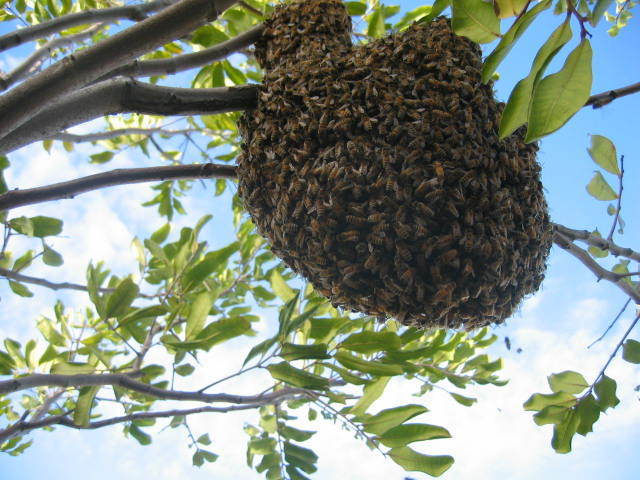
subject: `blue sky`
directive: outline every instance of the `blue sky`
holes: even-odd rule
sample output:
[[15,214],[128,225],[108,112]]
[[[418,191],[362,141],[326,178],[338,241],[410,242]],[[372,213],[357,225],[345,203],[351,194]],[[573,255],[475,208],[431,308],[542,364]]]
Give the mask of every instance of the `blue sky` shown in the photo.
[[[515,349],[507,351],[502,341],[495,344],[491,354],[505,357],[503,377],[511,379],[507,387],[481,387],[465,393],[480,400],[473,408],[464,408],[437,392],[419,399],[410,396],[416,388],[398,381],[374,407],[380,409],[400,401],[423,402],[430,410],[420,421],[444,425],[454,437],[415,446],[424,453],[451,453],[457,462],[442,479],[537,479],[541,478],[622,479],[637,478],[640,423],[637,393],[632,390],[640,381],[638,369],[619,359],[613,362],[608,374],[617,380],[622,404],[596,423],[593,435],[574,438],[574,451],[568,455],[555,455],[550,448],[551,428],[536,427],[521,406],[532,392],[547,392],[546,375],[568,369],[576,370],[592,381],[631,319],[631,308],[604,340],[588,351],[585,347],[603,331],[626,299],[622,293],[604,282],[596,283],[592,274],[564,251],[552,250],[547,277],[540,292],[528,300],[507,324],[494,330],[500,337],[509,336]],[[144,448],[122,435],[119,427],[93,432],[62,430],[35,433],[33,446],[18,458],[0,456],[0,478],[27,480],[38,478],[93,479],[138,479],[141,475],[164,479],[184,478],[249,479],[258,477],[243,464],[246,437],[241,428],[244,421],[258,421],[253,414],[198,417],[191,421],[199,433],[209,432],[213,441],[211,449],[221,455],[218,461],[200,470],[191,467],[185,432],[167,430],[154,436],[153,445]],[[572,227],[608,231],[611,219],[605,212],[606,204],[590,197],[584,190],[595,168],[586,151],[590,134],[607,135],[616,145],[619,153],[625,155],[626,180],[622,214],[628,225],[619,243],[630,246],[640,246],[640,225],[635,205],[639,205],[640,151],[637,113],[640,109],[640,94],[619,99],[601,110],[583,109],[561,131],[541,141],[539,156],[552,220]],[[133,235],[146,236],[161,225],[160,219],[149,225],[149,210],[138,205],[150,197],[148,186],[139,185],[94,192],[73,200],[16,210],[15,215],[45,214],[64,218],[65,234],[54,241],[54,247],[65,254],[65,270],[34,270],[34,275],[81,282],[88,259],[106,259],[116,272],[130,270],[135,258],[129,247]],[[385,461],[336,425],[321,425],[312,445],[320,455],[318,478],[403,478],[406,474],[390,461]],[[606,22],[592,31],[594,54],[594,93],[635,83],[640,79],[640,29],[635,18],[615,39],[606,35]],[[105,167],[86,165],[86,156],[99,150],[81,146],[73,156],[57,147],[50,156],[37,144],[10,157],[16,167],[9,179],[11,187],[30,187],[94,173]],[[535,52],[562,19],[543,15],[543,21],[534,23],[499,69],[501,79],[496,85],[498,97],[505,101],[514,83],[527,74]],[[0,336],[24,339],[35,329],[33,320],[59,297],[44,289],[33,288],[39,299],[36,303],[14,297],[2,283]],[[214,213],[214,219],[203,234],[214,247],[228,242],[231,224],[228,195],[214,199],[210,185],[197,185],[186,201],[189,217],[177,219],[180,225],[192,224],[204,213]],[[206,358],[207,365],[216,365],[216,377],[237,368],[246,343],[238,339]],[[153,161],[130,153],[119,154],[107,168],[153,165]],[[262,379],[252,378],[228,387],[233,392],[255,392]],[[82,306],[82,296],[64,294],[65,302]],[[0,68],[6,70],[15,60],[9,55],[0,56]],[[263,335],[268,331],[272,312],[264,312]],[[548,73],[558,70],[566,53],[550,65]],[[402,2],[403,9],[409,10],[423,2]],[[196,380],[207,379],[206,370]],[[407,474],[414,478],[428,478],[417,474]]]

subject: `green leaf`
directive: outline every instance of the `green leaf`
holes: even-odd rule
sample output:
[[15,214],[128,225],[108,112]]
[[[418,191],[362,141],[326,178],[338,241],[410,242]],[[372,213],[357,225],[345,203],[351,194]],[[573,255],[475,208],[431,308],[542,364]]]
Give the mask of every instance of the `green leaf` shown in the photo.
[[201,444],[204,445],[210,445],[211,443],[211,441],[208,433],[200,436],[196,441]]
[[577,430],[580,420],[575,409],[570,409],[562,422],[554,426],[552,441],[552,446],[557,453],[569,453],[571,450],[571,445],[572,439]]
[[541,410],[533,415],[534,422],[540,426],[544,425],[551,424],[557,425],[563,421],[569,409],[566,407],[554,405],[550,405],[545,407]]
[[81,388],[78,397],[75,408],[74,407],[73,424],[86,427],[89,424],[91,411],[95,397],[100,389],[100,386],[90,386]]
[[243,367],[252,359],[259,355],[264,355],[278,340],[274,337],[263,341],[253,347],[245,359],[243,363]]
[[276,446],[276,440],[272,438],[252,438],[248,445],[248,449],[251,453],[259,455],[267,455],[271,453],[275,450]]
[[91,159],[89,163],[96,164],[103,164],[108,162],[114,157],[115,153],[112,151],[106,151],[99,153],[90,155],[90,159]]
[[327,353],[327,345],[325,344],[301,345],[285,343],[282,348],[279,355],[281,357],[288,361],[303,359],[326,359],[331,357]]
[[311,438],[317,432],[313,431],[302,430],[286,425],[282,425],[279,429],[279,433],[285,438],[299,442],[305,441]]
[[125,315],[128,311],[132,303],[137,297],[139,293],[139,287],[129,276],[120,282],[113,293],[109,294],[106,303],[106,307],[104,313],[104,318],[117,318]]
[[527,29],[539,13],[548,8],[551,4],[551,0],[544,0],[533,8],[516,21],[502,37],[498,44],[485,60],[482,71],[482,82],[486,83],[490,80],[499,65],[511,50],[517,41]]
[[167,223],[157,230],[151,235],[150,239],[157,244],[162,244],[167,238],[171,230],[171,223]]
[[175,371],[178,375],[183,376],[188,376],[192,374],[195,370],[195,369],[196,368],[189,364],[185,364],[175,367]]
[[627,339],[623,345],[623,349],[622,358],[628,362],[636,364],[640,364],[640,342],[632,339]]
[[416,423],[414,424],[404,424],[396,426],[388,430],[379,436],[379,440],[386,446],[392,448],[401,447],[413,442],[436,439],[447,438],[451,437],[449,431],[442,427],[433,425]]
[[403,406],[385,409],[374,415],[363,422],[364,430],[372,434],[381,435],[391,429],[416,416],[429,411],[425,406],[414,404],[411,404]]
[[43,252],[43,262],[50,266],[59,266],[64,263],[63,258],[59,253],[46,245],[45,244]]
[[278,271],[274,269],[271,274],[270,279],[270,283],[274,293],[281,299],[285,302],[289,302],[296,294],[294,290],[289,287]]
[[384,16],[382,12],[382,8],[380,6],[376,8],[372,14],[368,16],[367,21],[368,22],[367,35],[374,38],[381,38],[386,32],[385,24],[385,20]]
[[357,417],[363,415],[367,410],[383,393],[391,377],[382,377],[373,381],[364,387],[364,392],[362,396],[354,406],[350,408],[349,413]]
[[151,444],[152,440],[151,441],[151,436],[144,432],[138,427],[134,424],[129,425],[129,434],[134,438],[142,445],[147,445]]
[[18,282],[13,281],[9,279],[9,286],[12,291],[16,294],[22,297],[32,297],[33,293],[24,285]]
[[191,340],[202,331],[204,325],[216,296],[213,292],[203,292],[197,296],[191,305],[187,319],[185,336],[187,340]]
[[346,1],[345,5],[350,16],[360,16],[365,14],[367,9],[366,3],[357,1]]
[[40,317],[37,322],[37,327],[44,337],[50,344],[62,347],[66,345],[66,338],[60,333],[56,329],[51,320],[45,317]]
[[307,473],[312,473],[316,471],[316,467],[313,465],[317,462],[318,458],[317,454],[311,450],[307,448],[299,446],[287,441],[288,442],[284,442],[284,451],[287,462],[291,463],[300,468]]
[[394,364],[386,364],[381,362],[364,360],[344,351],[340,351],[335,354],[334,358],[344,366],[349,369],[356,370],[374,375],[389,376],[401,375],[404,372],[401,366]]
[[579,434],[584,436],[588,433],[593,431],[592,425],[599,419],[600,413],[600,408],[594,396],[590,394],[580,400],[576,408],[576,412],[579,419],[579,423],[576,430]]
[[434,456],[421,454],[408,447],[392,448],[388,453],[392,460],[407,471],[419,471],[435,477],[440,476],[450,468],[455,460],[449,455]]
[[496,8],[499,18],[507,18],[519,15],[529,3],[527,0],[494,0],[494,7]]
[[537,53],[528,76],[518,82],[512,91],[503,112],[499,129],[499,134],[501,139],[505,138],[526,122],[529,116],[529,112],[530,104],[534,88],[538,82],[540,77],[544,72],[549,63],[566,43],[571,39],[572,34],[568,18],[553,32],[549,38]]
[[228,260],[234,253],[238,251],[239,245],[237,241],[223,248],[216,251],[207,253],[204,258],[187,272],[184,277],[184,285],[192,287],[202,282],[202,281],[213,273],[222,271],[226,266]]
[[579,45],[570,53],[560,71],[541,80],[534,90],[529,112],[527,133],[525,141],[530,142],[536,140],[557,130],[561,127],[579,110],[583,107],[590,95],[592,82],[592,50],[588,39],[583,39]]
[[432,6],[424,5],[425,6],[420,6],[408,12],[403,16],[399,22],[394,25],[394,29],[398,30],[402,30],[408,27],[414,22],[418,21],[427,16],[432,10]]
[[51,368],[50,372],[53,374],[63,374],[68,375],[87,374],[95,372],[95,366],[82,362],[73,362],[59,361],[54,364]]
[[281,363],[270,365],[267,368],[274,379],[279,380],[299,388],[307,388],[315,390],[322,390],[328,388],[329,384],[326,378],[316,375],[294,367],[286,362],[281,362]]
[[351,335],[339,344],[339,347],[365,354],[369,354],[380,351],[398,350],[402,345],[401,339],[396,333],[390,332],[383,332],[365,331],[357,333]]
[[582,375],[573,371],[565,371],[557,374],[553,374],[548,377],[548,382],[550,387],[553,392],[565,392],[571,394],[578,394],[588,387],[589,385]]
[[613,200],[618,198],[617,194],[604,178],[600,172],[597,170],[589,183],[586,188],[587,192],[596,199],[604,201],[608,201]]
[[32,237],[33,235],[33,225],[30,219],[24,216],[15,218],[9,220],[9,226],[17,232],[27,236]]
[[613,0],[598,0],[594,8],[593,8],[590,20],[591,25],[595,27],[613,2]]
[[617,406],[620,402],[616,395],[616,382],[608,376],[604,375],[594,385],[594,391],[597,397],[602,412],[607,410],[608,408]]
[[418,23],[424,24],[428,24],[430,22],[443,12],[446,8],[450,6],[450,0],[436,0],[432,6],[429,14],[419,20]]
[[588,152],[594,162],[596,163],[607,171],[616,175],[620,176],[621,173],[619,168],[616,150],[615,146],[609,138],[599,135],[591,135],[591,145]]
[[450,392],[451,397],[455,400],[462,405],[469,407],[470,406],[477,402],[477,398],[468,397],[452,392]]
[[493,7],[490,3],[474,0],[452,0],[452,28],[456,34],[467,37],[473,41],[479,43],[488,43],[498,38],[500,31],[500,21],[494,11]]
[[63,223],[60,219],[42,216],[38,216],[32,217],[30,219],[33,226],[33,236],[40,238],[57,235],[61,233],[63,228]]
[[538,411],[550,405],[561,406],[567,408],[572,407],[576,402],[576,398],[571,394],[564,392],[559,392],[551,394],[541,394],[537,393],[532,395],[523,405],[524,409],[528,411]]

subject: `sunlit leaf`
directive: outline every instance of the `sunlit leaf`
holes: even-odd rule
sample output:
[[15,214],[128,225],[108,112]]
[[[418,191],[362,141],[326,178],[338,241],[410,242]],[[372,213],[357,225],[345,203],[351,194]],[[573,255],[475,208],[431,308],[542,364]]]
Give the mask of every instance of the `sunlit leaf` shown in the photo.
[[573,406],[577,400],[573,395],[565,392],[559,392],[551,394],[541,394],[537,393],[532,395],[523,405],[524,409],[530,411],[538,411],[550,405],[569,407]]
[[596,171],[593,176],[586,188],[588,193],[595,198],[599,200],[606,201],[617,199],[618,195],[604,178],[600,172]]
[[89,423],[91,411],[95,397],[100,389],[99,385],[98,386],[84,387],[80,389],[73,416],[73,424],[81,426],[87,426]]
[[446,455],[440,455],[436,456],[421,454],[408,447],[394,448],[387,453],[394,462],[401,466],[407,471],[415,471],[422,472],[435,477],[440,476],[450,468],[454,461],[453,457]]
[[296,387],[313,389],[314,390],[321,390],[327,388],[329,384],[326,378],[310,373],[292,366],[286,362],[281,362],[281,363],[270,365],[267,368],[274,379],[279,380]]
[[382,435],[389,430],[416,416],[426,412],[427,408],[421,405],[411,404],[398,407],[389,408],[381,411],[366,420],[363,424],[365,431],[378,435]]
[[473,0],[452,0],[452,28],[456,34],[467,37],[475,42],[482,43],[487,43],[496,39],[500,33],[500,20],[496,15],[492,5],[483,1]]
[[477,402],[477,398],[468,397],[452,392],[450,392],[451,397],[455,400],[462,405],[469,407],[470,406]]
[[434,425],[413,423],[411,424],[404,424],[396,426],[388,430],[379,436],[379,441],[389,448],[401,447],[413,442],[436,439],[447,438],[451,437],[450,433],[445,428]]
[[587,39],[583,39],[581,43],[570,53],[560,71],[544,78],[534,89],[528,118],[528,128],[525,141],[530,142],[538,139],[555,131],[564,125],[576,112],[582,108],[588,99],[591,91],[592,77],[592,51],[590,43]]
[[401,347],[401,340],[399,336],[392,332],[385,332],[363,331],[365,332],[354,333],[341,342],[339,346],[352,351],[368,354],[380,351],[397,350]]
[[622,358],[628,362],[636,364],[640,364],[640,342],[632,339],[627,339],[623,345]]
[[554,425],[553,435],[551,445],[557,453],[570,453],[572,446],[572,439],[577,430],[580,420],[576,411],[577,410],[570,409],[561,423]]
[[104,315],[106,319],[119,317],[127,313],[133,301],[137,298],[139,291],[138,285],[128,276],[117,285],[115,292],[108,295]]
[[591,135],[591,145],[588,151],[593,161],[609,172],[620,176],[620,171],[618,163],[617,155],[615,146],[611,140],[606,137],[599,135]]
[[553,374],[548,377],[548,382],[550,387],[553,392],[565,392],[571,394],[578,394],[588,387],[589,385],[583,376],[577,372],[569,371],[564,371],[564,372]]
[[537,53],[528,76],[518,82],[512,91],[503,112],[499,129],[500,138],[505,138],[526,122],[529,116],[529,110],[534,88],[550,62],[565,44],[571,39],[572,34],[568,18],[551,35]]
[[594,384],[594,390],[600,408],[603,412],[610,408],[617,406],[620,402],[616,395],[616,382],[608,376],[604,375]]
[[196,297],[190,307],[189,314],[187,318],[185,338],[190,341],[192,339],[202,331],[207,317],[211,308],[212,304],[216,297],[215,293],[209,292],[203,292]]

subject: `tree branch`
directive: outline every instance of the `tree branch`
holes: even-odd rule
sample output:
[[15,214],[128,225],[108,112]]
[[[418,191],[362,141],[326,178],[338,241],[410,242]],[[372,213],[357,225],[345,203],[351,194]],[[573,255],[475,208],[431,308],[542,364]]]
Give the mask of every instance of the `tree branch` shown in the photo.
[[49,139],[72,143],[96,142],[102,140],[108,140],[122,136],[137,135],[149,136],[155,134],[168,137],[193,133],[207,133],[212,134],[217,133],[207,129],[200,129],[192,128],[173,130],[165,129],[162,127],[155,127],[153,128],[124,128],[111,130],[88,134],[75,134],[67,132],[63,132],[57,133],[49,137]]
[[610,271],[604,268],[598,263],[584,250],[575,245],[572,240],[556,229],[554,236],[554,243],[562,248],[582,262],[598,279],[605,279],[613,283],[632,299],[636,304],[640,303],[640,292],[624,279],[625,277]]
[[67,128],[107,115],[122,113],[141,113],[155,115],[176,115],[211,114],[245,110],[254,108],[257,102],[258,86],[254,85],[200,89],[165,87],[148,84],[129,79],[112,79],[84,88],[68,96],[59,102],[49,105],[33,118],[22,125],[0,140],[0,153],[6,154],[31,143],[48,138]]
[[118,68],[103,76],[98,80],[105,80],[116,76],[143,77],[173,74],[217,61],[245,48],[256,42],[262,34],[265,27],[261,24],[229,40],[198,52],[175,56],[171,58],[139,61],[138,60]]
[[[25,283],[42,286],[54,290],[73,290],[87,292],[88,288],[84,285],[66,282],[52,282],[48,280],[35,277],[29,276],[10,270],[4,268],[0,268],[0,276],[23,283]],[[116,288],[99,288],[98,290],[102,293],[111,293],[115,292]],[[142,298],[155,298],[155,295],[139,294],[138,296]]]
[[576,240],[581,241],[587,244],[609,252],[615,256],[621,256],[640,263],[640,253],[628,248],[622,247],[611,241],[594,235],[590,232],[586,230],[575,230],[559,224],[554,223],[553,226],[555,231],[560,233],[564,237],[572,241]]
[[269,393],[249,396],[228,394],[224,393],[212,394],[195,391],[188,391],[166,390],[138,381],[125,374],[80,374],[74,375],[52,374],[33,374],[0,382],[0,395],[5,395],[15,392],[43,386],[55,386],[76,388],[86,386],[117,386],[152,397],[165,400],[192,401],[199,401],[205,403],[214,403],[249,404],[271,402],[285,395],[291,395],[306,394],[308,390],[297,388],[288,387]]
[[163,9],[177,1],[175,0],[156,0],[151,2],[134,5],[101,9],[91,9],[58,17],[36,25],[32,25],[10,33],[0,36],[0,52],[33,40],[51,35],[72,27],[86,24],[103,23],[111,23],[123,19],[128,19],[134,21],[139,21],[144,19],[148,13]]
[[12,190],[0,195],[0,211],[7,210],[21,206],[55,200],[72,198],[76,195],[94,190],[112,186],[153,181],[160,181],[180,179],[219,178],[235,178],[236,167],[232,165],[210,164],[193,164],[189,165],[181,165],[143,168],[117,169],[47,186],[21,190]]
[[103,24],[98,24],[82,32],[72,35],[56,38],[48,42],[38,49],[12,71],[7,74],[4,78],[0,75],[0,91],[5,90],[22,79],[28,76],[39,68],[42,64],[45,58],[49,56],[55,49],[82,41],[91,36],[102,28]]
[[131,61],[137,57],[192,31],[206,21],[214,21],[221,12],[234,4],[238,0],[181,0],[181,1],[93,46],[67,57],[35,76],[20,84],[0,98],[0,138],[5,136],[36,115],[48,105],[56,102],[73,92],[123,64]]
[[600,108],[610,103],[614,100],[621,97],[635,93],[640,92],[640,82],[624,87],[618,89],[612,90],[591,96],[585,104],[585,106],[591,106],[595,109]]
[[0,430],[0,444],[8,440],[13,437],[24,434],[37,429],[59,425],[76,429],[97,429],[116,424],[143,419],[147,419],[164,418],[178,416],[187,416],[202,413],[222,413],[259,408],[266,405],[273,404],[278,404],[286,400],[298,397],[300,395],[287,393],[276,398],[264,401],[239,405],[233,405],[226,407],[219,407],[205,406],[188,409],[176,409],[161,411],[143,412],[120,416],[98,421],[91,422],[86,425],[78,425],[73,423],[73,420],[68,417],[68,413],[49,417],[38,421],[28,421],[20,420],[4,430]]

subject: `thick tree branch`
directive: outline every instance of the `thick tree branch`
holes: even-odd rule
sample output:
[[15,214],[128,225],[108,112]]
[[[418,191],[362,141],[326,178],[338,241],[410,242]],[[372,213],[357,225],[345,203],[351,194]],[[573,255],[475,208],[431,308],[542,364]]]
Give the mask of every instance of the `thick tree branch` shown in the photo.
[[41,386],[58,386],[68,388],[74,388],[86,386],[117,386],[152,397],[165,400],[192,401],[197,401],[205,403],[214,403],[249,404],[271,402],[285,395],[300,394],[305,394],[308,390],[288,387],[273,392],[256,395],[236,395],[224,393],[212,394],[195,391],[188,391],[166,390],[138,381],[125,374],[83,374],[73,375],[51,374],[34,374],[0,382],[0,395],[4,395]]
[[125,63],[132,61],[137,57],[192,31],[206,21],[214,21],[221,12],[234,4],[237,0],[181,0],[181,1],[93,46],[69,56],[35,76],[20,84],[0,98],[0,139],[33,117],[47,106],[58,101],[73,92]]
[[564,237],[572,241],[576,240],[581,241],[587,244],[609,252],[615,256],[621,256],[640,263],[640,253],[628,248],[622,247],[611,241],[595,235],[586,230],[578,230],[569,228],[559,224],[553,224],[554,229]]
[[205,65],[224,58],[249,46],[257,41],[262,34],[265,27],[261,24],[227,41],[197,52],[176,56],[171,58],[139,61],[138,60],[118,68],[99,78],[103,80],[117,76],[138,77],[143,77],[163,75],[168,75]]
[[609,281],[614,284],[633,300],[636,304],[640,304],[640,291],[625,280],[625,277],[614,272],[607,270],[598,263],[584,250],[575,245],[572,240],[556,229],[554,236],[554,243],[568,252],[575,257],[593,273],[599,280],[604,279]]
[[0,430],[0,444],[16,436],[25,434],[32,430],[59,425],[76,429],[97,429],[116,424],[134,421],[134,420],[147,419],[165,418],[177,416],[186,416],[203,413],[226,413],[235,411],[255,409],[267,405],[278,404],[284,401],[299,397],[300,393],[294,394],[289,392],[279,395],[279,396],[258,402],[239,405],[231,405],[227,407],[218,407],[206,406],[187,409],[175,409],[162,411],[142,412],[91,422],[87,425],[78,425],[74,424],[72,419],[66,414],[52,416],[36,421],[27,421],[21,420],[3,430]]
[[72,35],[56,38],[48,42],[38,49],[12,71],[7,74],[4,78],[0,75],[0,91],[3,91],[19,81],[27,77],[40,68],[45,59],[49,57],[53,51],[64,46],[74,44],[85,40],[90,37],[102,28],[103,24],[98,24],[82,32]]
[[212,164],[194,164],[143,168],[117,169],[43,187],[20,190],[12,190],[0,195],[0,211],[7,210],[21,206],[54,200],[70,198],[82,193],[111,186],[154,181],[160,181],[180,179],[219,178],[235,178],[236,172],[236,167],[232,165]]
[[75,26],[98,23],[109,23],[124,19],[135,21],[143,20],[150,13],[164,8],[176,2],[176,0],[156,0],[151,2],[134,5],[101,9],[93,9],[61,16],[40,24],[29,26],[13,32],[0,36],[0,52],[33,40],[51,35]]
[[595,109],[600,108],[610,103],[614,100],[621,97],[635,93],[640,92],[640,82],[628,86],[594,95],[589,98],[585,105],[586,106],[591,106]]
[[[0,277],[2,277],[24,283],[45,287],[54,290],[73,290],[87,292],[88,290],[87,286],[68,282],[52,282],[48,280],[36,277],[26,275],[10,270],[4,268],[0,268]],[[102,293],[111,293],[115,292],[116,288],[99,288],[98,291]],[[139,294],[139,298],[155,298],[156,295]]]
[[254,85],[200,89],[163,87],[122,78],[105,81],[82,89],[57,102],[49,105],[33,118],[22,125],[0,140],[0,153],[6,154],[31,143],[48,138],[68,128],[106,115],[122,113],[142,113],[156,115],[177,115],[210,114],[245,110],[254,108],[257,102],[258,86]]

